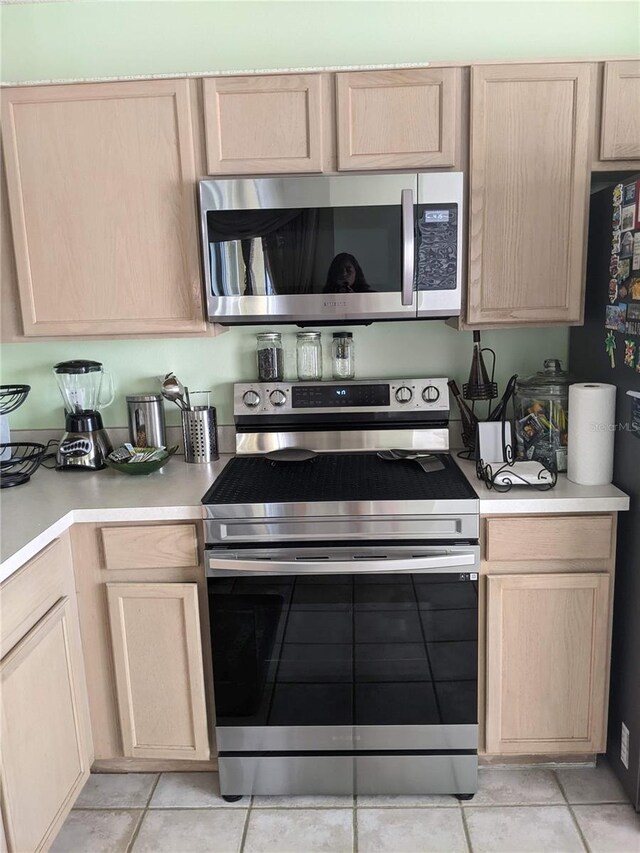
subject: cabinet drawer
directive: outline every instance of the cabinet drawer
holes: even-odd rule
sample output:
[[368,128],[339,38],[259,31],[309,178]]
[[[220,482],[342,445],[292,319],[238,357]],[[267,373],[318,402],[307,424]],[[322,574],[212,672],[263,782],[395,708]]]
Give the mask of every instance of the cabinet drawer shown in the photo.
[[195,524],[169,524],[165,525],[153,525],[118,527],[106,527],[101,529],[105,568],[109,570],[181,567],[189,567],[198,565],[198,542]]
[[70,567],[71,559],[67,540],[56,539],[0,586],[0,657],[2,657],[16,644],[61,597],[65,589],[65,576]]
[[613,515],[595,516],[520,517],[492,518],[486,519],[486,557],[487,561],[566,560],[606,560],[612,556],[613,529]]

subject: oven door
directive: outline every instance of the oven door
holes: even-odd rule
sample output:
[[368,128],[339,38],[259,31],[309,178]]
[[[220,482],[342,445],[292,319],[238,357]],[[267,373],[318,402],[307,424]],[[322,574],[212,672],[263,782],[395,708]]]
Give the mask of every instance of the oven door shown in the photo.
[[393,546],[214,550],[206,551],[218,746],[220,754],[290,752],[369,752],[415,750],[473,752],[477,751],[477,634],[479,546]]
[[417,174],[204,180],[200,182],[201,235],[209,320],[224,323],[281,322],[307,321],[332,323],[338,321],[416,317],[417,305],[414,283],[415,253],[415,204],[417,197]]

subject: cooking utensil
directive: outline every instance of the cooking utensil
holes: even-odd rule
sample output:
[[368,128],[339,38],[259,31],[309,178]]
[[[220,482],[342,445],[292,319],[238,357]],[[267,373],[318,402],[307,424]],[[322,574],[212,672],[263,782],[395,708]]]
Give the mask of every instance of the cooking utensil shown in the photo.
[[178,407],[184,411],[188,411],[189,407],[185,399],[185,388],[173,373],[168,373],[165,378],[162,384],[162,388],[161,392],[163,397],[168,400],[175,403]]
[[416,451],[393,449],[378,452],[378,457],[388,461],[414,461],[418,463],[426,473],[444,469],[444,465],[440,459],[434,454]]

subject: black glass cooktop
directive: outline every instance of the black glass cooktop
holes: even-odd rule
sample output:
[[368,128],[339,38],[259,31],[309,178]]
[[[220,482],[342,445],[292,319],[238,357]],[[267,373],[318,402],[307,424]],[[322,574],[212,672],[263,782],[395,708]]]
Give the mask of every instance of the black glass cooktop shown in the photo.
[[445,466],[441,470],[425,472],[417,462],[408,460],[383,460],[374,453],[327,453],[302,462],[273,462],[261,456],[235,457],[226,466],[220,476],[202,499],[202,503],[210,505],[336,501],[408,501],[476,499],[476,495],[465,477],[448,454],[437,454]]

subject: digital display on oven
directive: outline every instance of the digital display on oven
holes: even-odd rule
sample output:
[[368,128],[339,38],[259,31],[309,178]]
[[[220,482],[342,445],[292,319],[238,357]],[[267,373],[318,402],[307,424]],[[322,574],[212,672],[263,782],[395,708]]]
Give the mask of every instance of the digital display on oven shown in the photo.
[[292,387],[292,408],[330,408],[343,406],[348,407],[381,407],[390,405],[390,389],[388,384],[346,385],[321,385],[304,385]]

